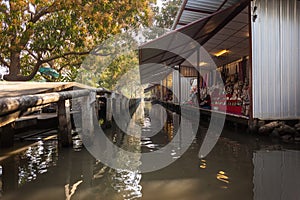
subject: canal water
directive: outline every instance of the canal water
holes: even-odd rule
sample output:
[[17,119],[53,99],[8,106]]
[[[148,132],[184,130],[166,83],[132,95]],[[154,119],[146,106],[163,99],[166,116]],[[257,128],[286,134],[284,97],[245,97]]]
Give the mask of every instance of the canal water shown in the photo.
[[[173,158],[174,162],[162,169],[156,171],[145,173],[140,172],[138,167],[131,170],[109,168],[93,157],[84,147],[79,137],[75,135],[73,149],[58,148],[57,140],[52,137],[37,137],[35,143],[30,142],[27,146],[14,151],[1,152],[0,163],[0,199],[23,200],[81,199],[126,200],[136,199],[155,200],[194,200],[253,199],[260,200],[273,199],[292,200],[300,199],[300,148],[299,144],[282,143],[273,139],[248,134],[245,129],[225,128],[216,144],[210,153],[205,158],[199,158],[198,154],[207,130],[207,122],[203,122],[198,129],[192,144],[178,138],[169,156]],[[180,117],[177,113],[165,112],[162,108],[154,112],[150,112],[153,107],[149,102],[143,106],[139,107],[133,118],[142,128],[142,135],[138,138],[125,134],[115,126],[105,131],[108,138],[118,146],[128,150],[132,149],[143,153],[159,151],[163,147],[169,144],[174,139],[176,134],[184,134],[184,130],[180,130]],[[180,150],[185,146],[189,146],[185,153]],[[131,162],[124,158],[125,162]]]

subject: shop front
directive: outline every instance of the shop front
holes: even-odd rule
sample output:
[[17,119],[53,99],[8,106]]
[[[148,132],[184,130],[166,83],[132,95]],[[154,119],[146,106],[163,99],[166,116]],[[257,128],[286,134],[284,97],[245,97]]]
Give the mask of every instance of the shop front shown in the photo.
[[[300,106],[296,107],[296,102],[300,102],[299,70],[300,62],[299,54],[300,40],[300,1],[293,0],[273,2],[269,3],[265,0],[249,1],[218,1],[188,0],[183,2],[173,27],[175,30],[140,47],[141,80],[147,80],[147,75],[143,71],[156,68],[157,74],[164,74],[159,83],[173,92],[172,102],[175,104],[195,106],[203,110],[220,113],[247,120],[251,125],[256,119],[263,120],[275,119],[280,120],[300,118]],[[192,42],[181,38],[181,34],[188,36]],[[168,48],[159,48],[162,43]],[[286,38],[278,37],[281,35],[288,37]],[[264,27],[268,24],[269,30]],[[143,67],[146,63],[147,69]]]

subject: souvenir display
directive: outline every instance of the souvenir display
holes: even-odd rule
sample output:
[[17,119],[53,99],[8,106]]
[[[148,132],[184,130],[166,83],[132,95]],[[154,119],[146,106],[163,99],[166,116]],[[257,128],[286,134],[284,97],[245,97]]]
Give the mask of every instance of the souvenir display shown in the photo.
[[224,88],[221,88],[220,84],[216,84],[210,87],[211,95],[211,109],[213,110],[230,113],[232,114],[248,116],[249,114],[250,100],[248,82],[249,82],[245,72],[246,71],[245,60],[233,63],[226,66],[223,66],[220,71],[222,79],[224,83]]

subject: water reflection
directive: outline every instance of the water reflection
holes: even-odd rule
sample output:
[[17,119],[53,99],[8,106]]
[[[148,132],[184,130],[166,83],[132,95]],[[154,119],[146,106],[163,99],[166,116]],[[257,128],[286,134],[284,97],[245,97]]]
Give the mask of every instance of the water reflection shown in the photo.
[[229,178],[224,171],[219,171],[217,174],[216,178],[221,181],[228,184],[229,182]]
[[114,190],[121,194],[124,200],[129,200],[136,199],[142,197],[142,187],[140,184],[141,179],[142,175],[138,171],[120,170],[111,170],[110,174],[111,176],[111,185]]
[[[142,125],[141,132],[137,131],[132,135],[125,134],[115,127],[106,131],[107,135],[117,145],[130,152],[145,152],[158,151],[172,140],[174,144],[169,156],[176,161],[169,166],[158,171],[143,174],[138,170],[141,163],[141,157],[131,156],[125,153],[116,152],[119,166],[125,165],[131,170],[112,169],[102,164],[100,160],[95,160],[83,146],[79,136],[74,137],[74,144],[72,149],[58,149],[56,140],[40,141],[19,154],[13,155],[0,162],[0,193],[3,199],[26,199],[30,200],[49,199],[105,199],[109,200],[158,199],[186,199],[190,200],[199,199],[295,199],[300,196],[299,190],[300,178],[298,171],[300,167],[300,155],[299,146],[279,143],[274,145],[267,139],[243,134],[242,129],[238,134],[225,129],[213,150],[204,159],[197,158],[203,137],[207,131],[207,127],[201,126],[195,139],[188,150],[180,158],[182,147],[189,144],[181,137],[184,132],[179,125],[180,119],[178,115],[169,112],[165,115],[158,112],[156,118],[165,117],[164,125],[161,131],[154,135],[149,134],[158,122],[154,117],[149,115],[151,104],[146,104],[144,110],[140,110],[133,116],[134,120]],[[178,133],[180,137],[173,137]]]
[[274,150],[260,150],[255,152],[254,153],[253,161],[254,165],[254,175],[253,179],[254,187],[254,199],[297,199],[300,197],[300,192],[299,188],[300,184],[300,177],[299,173],[300,165],[300,155],[299,151],[286,150],[282,151]]
[[[119,146],[125,151],[116,152],[116,162],[120,169],[108,169],[108,178],[107,180],[113,190],[112,194],[113,193],[117,193],[115,198],[111,199],[120,199],[129,200],[138,199],[142,197],[142,187],[140,184],[142,176],[141,172],[139,170],[139,166],[141,165],[140,156],[137,154],[131,154],[127,152],[137,153],[141,152],[141,145],[152,145],[151,143],[145,144],[145,142],[141,142],[141,129],[135,125],[138,124],[145,128],[149,130],[151,126],[150,119],[144,119],[144,110],[142,106],[139,106],[134,114],[133,113],[132,119],[128,125],[127,129],[130,129],[130,135],[123,133],[119,129],[115,129],[113,134],[112,141]],[[122,170],[125,168],[131,170]]]
[[48,168],[52,166],[55,166],[57,161],[57,141],[52,141],[45,144],[44,143],[43,141],[38,141],[37,145],[29,147],[26,151],[20,154],[18,159],[20,164],[19,163],[18,170],[18,185],[21,186],[26,183],[34,180],[37,178],[38,174],[41,174],[46,173]]
[[201,159],[200,169],[201,167],[201,169],[205,169],[207,165],[206,164],[206,160],[205,159]]

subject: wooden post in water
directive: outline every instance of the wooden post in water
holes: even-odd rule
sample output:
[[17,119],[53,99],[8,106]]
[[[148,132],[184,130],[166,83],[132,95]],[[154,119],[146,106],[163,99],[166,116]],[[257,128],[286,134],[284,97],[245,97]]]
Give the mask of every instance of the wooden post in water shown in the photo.
[[61,143],[62,146],[66,147],[72,145],[72,128],[71,124],[70,107],[70,100],[68,99],[66,100],[62,100],[58,101],[58,111],[59,129],[58,138]]
[[82,138],[85,144],[85,145],[92,144],[93,140],[92,142],[94,131],[94,118],[93,118],[95,110],[94,103],[95,103],[95,99],[93,99],[92,95],[89,95],[82,98],[82,121],[82,134],[83,138]]
[[13,124],[11,123],[9,124],[8,124],[2,127],[0,127],[0,148],[5,148],[12,147],[14,142],[14,133]]
[[98,96],[96,96],[95,107],[96,114],[95,112],[96,116],[96,118],[99,122],[99,116],[100,104],[99,106],[100,102],[100,97]]

